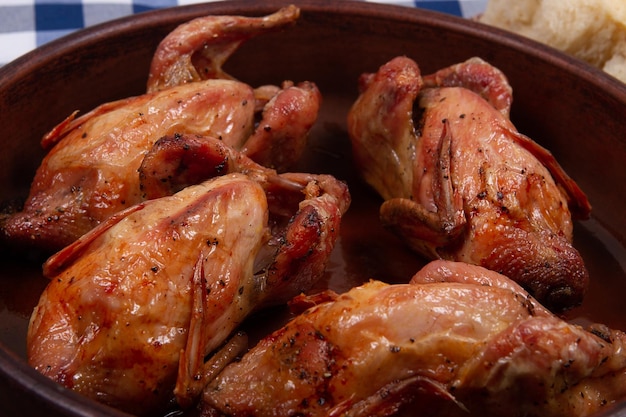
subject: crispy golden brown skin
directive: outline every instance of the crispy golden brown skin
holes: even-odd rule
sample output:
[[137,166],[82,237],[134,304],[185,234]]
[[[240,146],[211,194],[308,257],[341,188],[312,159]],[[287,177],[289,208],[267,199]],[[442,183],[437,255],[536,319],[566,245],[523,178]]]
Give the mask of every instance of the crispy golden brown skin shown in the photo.
[[279,175],[250,161],[214,138],[212,146],[194,136],[171,138],[172,144],[161,148],[156,158],[162,161],[179,157],[181,147],[204,156],[191,161],[234,160],[233,164],[219,164],[223,172],[200,184],[187,186],[170,196],[188,176],[183,172],[181,181],[173,181],[172,187],[153,190],[154,198],[114,215],[50,258],[44,266],[44,273],[51,280],[32,316],[28,332],[28,356],[30,364],[46,376],[82,394],[126,411],[143,415],[162,411],[174,395],[182,407],[191,404],[205,385],[204,359],[224,342],[250,313],[264,306],[283,302],[308,289],[322,276],[338,235],[341,218],[351,202],[346,185],[329,176],[292,173]]
[[[284,172],[301,158],[310,129],[316,121],[322,96],[314,83],[284,81],[281,86],[262,86],[255,88],[233,79],[221,70],[221,65],[240,44],[251,37],[293,23],[300,13],[297,8],[289,7],[267,17],[251,18],[227,16],[208,16],[183,25],[167,37],[155,52],[147,94],[104,104],[79,117],[73,114],[50,131],[42,140],[43,147],[49,151],[35,174],[29,194],[21,211],[0,220],[0,236],[14,246],[36,247],[50,252],[59,250],[117,212],[144,200],[137,171],[146,155],[157,141],[164,136],[192,134],[217,138],[237,150],[241,150],[258,163]],[[200,60],[190,58],[194,51],[202,55],[204,65],[212,56],[214,71],[201,71],[202,77],[184,78],[180,71],[194,72]]]
[[508,278],[478,266],[448,261],[434,261],[416,274],[411,283],[391,285],[372,281],[309,309],[263,340],[238,361],[226,367],[204,392],[203,416],[388,416],[397,414],[415,416],[499,416],[524,417],[589,416],[624,396],[626,375],[625,334],[598,326],[590,332],[557,318]]
[[290,4],[269,15],[260,17],[213,15],[197,18],[180,25],[167,35],[160,43],[152,59],[147,85],[147,90],[151,92],[177,85],[209,79],[230,79],[234,78],[222,69],[223,65],[242,43],[256,36],[273,31],[280,30],[294,24],[300,16],[300,8]]
[[348,126],[356,162],[364,178],[385,200],[379,214],[384,225],[402,238],[416,251],[431,259],[443,258],[481,265],[504,274],[521,284],[543,303],[556,310],[571,308],[581,302],[588,284],[588,274],[581,256],[572,245],[572,213],[581,218],[589,216],[590,206],[585,195],[565,173],[549,152],[517,131],[508,117],[512,99],[511,89],[502,73],[477,57],[423,77],[416,63],[407,57],[398,57],[385,64],[374,74],[365,74],[361,79],[361,93],[349,113]]

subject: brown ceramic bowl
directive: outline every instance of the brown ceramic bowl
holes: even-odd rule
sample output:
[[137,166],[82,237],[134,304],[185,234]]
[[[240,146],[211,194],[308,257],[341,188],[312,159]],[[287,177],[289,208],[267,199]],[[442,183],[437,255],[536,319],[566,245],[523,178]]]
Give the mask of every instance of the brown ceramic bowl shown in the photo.
[[[345,220],[341,238],[329,270],[327,283],[340,291],[371,277],[393,282],[407,280],[425,261],[408,253],[394,238],[389,236],[376,224],[378,200],[351,169],[345,122],[346,112],[356,95],[358,74],[373,71],[395,55],[407,55],[415,59],[426,73],[477,55],[505,71],[514,89],[512,119],[519,129],[552,151],[571,176],[584,188],[593,205],[593,219],[575,224],[575,242],[589,266],[592,284],[584,304],[569,315],[572,320],[601,322],[626,331],[626,306],[622,299],[626,291],[626,192],[626,86],[597,70],[536,43],[468,20],[416,9],[357,2],[299,1],[303,13],[295,28],[260,37],[246,43],[227,64],[228,72],[249,84],[280,83],[283,79],[316,81],[324,96],[322,114],[313,132],[308,157],[301,168],[329,172],[349,182],[355,200]],[[287,1],[273,1],[212,3],[146,13],[83,30],[34,51],[0,69],[0,135],[4,145],[0,157],[0,201],[23,198],[43,154],[38,142],[44,133],[76,109],[86,111],[104,102],[144,92],[150,58],[159,41],[177,25],[200,15],[215,14],[263,15],[274,11]],[[75,416],[124,415],[119,412],[83,398],[42,377],[27,365],[25,358],[25,337],[28,318],[46,283],[41,274],[41,259],[33,254],[10,254],[10,248],[3,248],[0,263],[0,415]],[[612,416],[626,415],[626,407],[618,405],[606,411]]]

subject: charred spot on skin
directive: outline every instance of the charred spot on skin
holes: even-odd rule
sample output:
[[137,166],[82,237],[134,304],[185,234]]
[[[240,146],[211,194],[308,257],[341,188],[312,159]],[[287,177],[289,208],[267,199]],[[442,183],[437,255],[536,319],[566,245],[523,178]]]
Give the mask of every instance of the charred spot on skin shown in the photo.
[[72,375],[70,375],[65,371],[59,371],[58,375],[57,373],[56,381],[68,388],[72,389],[74,385]]
[[396,345],[391,345],[389,349],[391,353],[398,353],[402,350],[401,349],[400,347]]
[[614,343],[611,337],[611,333],[608,327],[604,325],[598,324],[593,324],[588,330],[589,332],[598,337],[604,341],[610,344]]
[[155,265],[156,266],[153,266],[152,265],[151,270],[153,273],[157,273],[159,271],[159,267]]
[[532,302],[531,297],[530,295],[526,295],[526,296],[520,293],[514,291],[513,295],[516,300],[520,303],[523,308],[527,310],[527,311],[530,316],[534,316],[535,312],[534,305]]
[[304,227],[317,227],[318,229],[318,235],[322,233],[321,232],[320,225],[321,221],[318,215],[317,211],[312,211],[307,214],[306,219],[306,220],[303,224]]
[[216,165],[215,166],[214,168],[217,174],[221,174],[224,170],[227,164],[228,160],[228,158],[225,158],[223,161]]

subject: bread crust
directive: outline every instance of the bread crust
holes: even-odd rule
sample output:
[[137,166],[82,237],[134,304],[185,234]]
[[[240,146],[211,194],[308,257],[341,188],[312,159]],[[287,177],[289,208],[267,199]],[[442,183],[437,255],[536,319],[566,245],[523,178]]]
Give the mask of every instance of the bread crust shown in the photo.
[[481,22],[520,34],[565,52],[603,70],[626,83],[626,3],[621,0],[518,0],[514,3],[507,0],[489,0],[485,12],[477,19]]

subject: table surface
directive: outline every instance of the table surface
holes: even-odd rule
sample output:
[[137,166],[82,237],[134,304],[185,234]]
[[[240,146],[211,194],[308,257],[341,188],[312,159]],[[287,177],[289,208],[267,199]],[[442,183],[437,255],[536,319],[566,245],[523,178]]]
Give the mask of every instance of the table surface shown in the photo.
[[[0,0],[0,65],[3,65],[48,42],[85,27],[115,19],[132,14],[163,8],[206,2],[208,0]],[[451,14],[464,17],[472,17],[484,11],[488,0],[417,0],[413,1],[389,0],[362,0],[408,7],[417,7]]]

